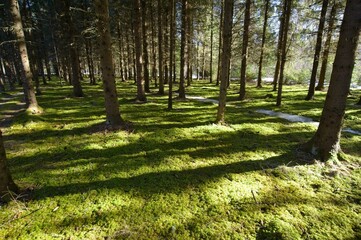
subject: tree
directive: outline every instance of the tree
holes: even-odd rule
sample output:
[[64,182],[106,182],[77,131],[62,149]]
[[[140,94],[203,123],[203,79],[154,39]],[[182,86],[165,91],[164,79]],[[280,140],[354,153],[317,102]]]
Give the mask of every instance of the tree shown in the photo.
[[179,93],[179,98],[181,99],[185,99],[185,74],[186,76],[188,66],[186,64],[186,59],[188,58],[187,51],[187,30],[188,26],[187,19],[187,15],[189,10],[188,7],[188,0],[182,0],[181,27],[181,39],[180,60],[180,72]]
[[6,163],[6,154],[2,136],[2,133],[0,129],[0,200],[8,200],[9,198],[6,193],[10,192],[9,191],[17,193],[19,190],[17,186],[14,182],[12,178],[9,170]]
[[221,66],[222,66],[220,74],[220,91],[218,109],[216,121],[219,124],[223,124],[225,121],[224,117],[225,115],[226,102],[227,88],[229,76],[229,71],[231,55],[232,31],[233,4],[233,0],[224,0],[224,13],[222,35],[223,41],[222,45]]
[[292,0],[285,0],[284,5],[284,23],[283,25],[284,29],[282,32],[281,50],[280,63],[280,73],[278,83],[278,90],[276,106],[281,106],[282,96],[282,92],[284,76],[284,70],[287,57],[287,43],[289,26],[291,11]]
[[322,61],[319,78],[318,84],[316,88],[314,89],[319,90],[323,90],[324,88],[325,77],[327,68],[329,52],[330,52],[331,40],[334,26],[336,11],[336,3],[334,3],[332,7],[328,22],[328,26],[326,38],[323,49]]
[[173,73],[174,75],[173,68],[174,56],[173,52],[175,47],[174,44],[175,46],[175,14],[176,16],[175,9],[175,0],[171,0],[170,12],[170,47],[169,51],[170,55],[170,60],[169,77],[170,75],[169,83],[168,102],[168,108],[170,111],[173,107],[172,97],[173,85]]
[[106,113],[107,123],[113,130],[118,129],[122,127],[123,121],[120,115],[117,94],[116,90],[115,81],[113,62],[112,52],[111,45],[111,38],[109,24],[109,19],[108,0],[94,0],[95,11],[98,19],[97,23],[98,35],[98,39],[100,59],[101,68],[105,102],[105,107]]
[[337,157],[341,152],[340,142],[341,132],[345,111],[347,98],[349,91],[355,59],[355,55],[359,36],[361,28],[361,1],[357,0],[348,0],[346,6],[340,32],[335,59],[331,75],[330,83],[318,128],[315,134],[309,142],[304,145],[305,149],[316,155],[323,161],[327,161],[333,159],[337,159]]
[[307,96],[306,96],[305,100],[309,100],[313,99],[315,91],[315,87],[317,72],[319,61],[322,44],[322,37],[324,28],[325,20],[328,4],[328,0],[323,0],[323,1],[319,25],[317,33],[317,37],[315,51],[311,75],[309,87]]
[[[136,73],[137,80],[136,78],[137,86],[137,101],[144,102],[148,101],[147,100],[146,98],[144,84],[143,57],[142,26],[141,5],[141,1],[139,0],[135,0],[134,3],[135,16],[134,21],[135,44],[136,58],[136,67],[137,75]],[[143,18],[145,17],[144,15]]]
[[241,66],[240,87],[240,97],[239,95],[240,100],[244,100],[245,99],[246,91],[245,86],[246,88],[246,75],[247,61],[248,49],[249,35],[250,15],[250,10],[251,0],[246,0],[245,12],[244,21],[243,37],[242,50],[242,57],[241,55],[242,61]]
[[33,75],[31,71],[30,66],[27,48],[22,23],[19,7],[18,0],[10,0],[10,11],[13,18],[14,23],[13,28],[16,39],[18,44],[18,48],[20,53],[23,70],[25,77],[23,81],[23,86],[27,108],[27,111],[34,113],[42,113],[42,108],[38,104],[33,87],[32,82]]
[[262,87],[262,69],[264,53],[264,49],[266,38],[266,33],[268,21],[268,12],[269,8],[270,0],[266,0],[265,7],[264,20],[262,36],[261,50],[259,62],[259,66],[257,82],[257,87],[260,88]]
[[79,75],[80,69],[79,56],[77,44],[75,36],[75,25],[71,15],[70,14],[70,0],[60,0],[59,3],[61,7],[63,21],[63,31],[66,32],[66,39],[69,49],[69,54],[71,66],[69,69],[71,69],[71,82],[73,86],[73,93],[75,97],[82,97],[84,96],[81,84]]
[[163,44],[162,17],[162,0],[158,0],[158,61],[159,85],[159,91],[158,93],[162,95],[164,94],[164,83],[163,60]]

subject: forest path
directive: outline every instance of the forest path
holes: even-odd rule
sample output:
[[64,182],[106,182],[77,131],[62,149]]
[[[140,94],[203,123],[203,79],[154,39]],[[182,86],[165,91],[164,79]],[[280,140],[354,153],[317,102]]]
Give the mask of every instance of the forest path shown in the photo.
[[[296,122],[307,123],[312,125],[318,128],[319,122],[315,121],[313,121],[313,119],[307,117],[296,115],[289,114],[280,112],[276,112],[271,110],[260,109],[255,112],[260,113],[266,115],[277,117],[292,122]],[[219,101],[214,99],[210,99],[199,96],[192,96],[186,95],[186,99],[187,98],[191,100],[195,100],[200,102],[218,104]],[[361,136],[361,132],[359,131],[354,130],[350,128],[345,128],[341,131],[344,132],[350,133],[352,134]],[[235,106],[236,108],[239,106]]]
[[5,128],[10,126],[14,117],[18,114],[26,110],[25,108],[26,104],[23,102],[17,102],[18,99],[22,96],[23,96],[23,92],[17,92],[19,93],[12,94],[2,93],[3,98],[2,96],[0,99],[0,109],[1,107],[0,116],[0,128]]

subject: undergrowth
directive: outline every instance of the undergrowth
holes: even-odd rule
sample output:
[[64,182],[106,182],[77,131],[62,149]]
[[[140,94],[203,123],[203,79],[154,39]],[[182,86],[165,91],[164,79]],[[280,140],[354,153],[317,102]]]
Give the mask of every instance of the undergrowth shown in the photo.
[[[343,133],[342,148],[351,160],[337,165],[319,162],[311,156],[297,150],[298,146],[312,137],[316,127],[303,123],[291,123],[284,120],[255,113],[256,109],[268,109],[311,117],[315,122],[319,118],[325,93],[317,91],[315,100],[307,102],[303,101],[306,91],[304,86],[286,86],[282,108],[274,107],[275,93],[270,93],[271,85],[257,90],[254,85],[249,85],[247,100],[242,102],[237,101],[237,86],[233,82],[229,90],[226,116],[227,126],[215,126],[216,105],[193,100],[183,101],[174,100],[174,110],[167,111],[167,97],[151,93],[146,104],[135,104],[135,85],[128,83],[118,83],[119,102],[122,118],[133,123],[134,131],[105,132],[96,127],[105,121],[104,104],[101,86],[84,86],[85,98],[72,98],[70,86],[59,86],[52,82],[42,90],[44,95],[38,97],[39,104],[45,109],[45,114],[37,116],[23,114],[16,117],[11,127],[3,129],[9,165],[16,183],[23,189],[24,200],[16,199],[6,205],[1,205],[0,218],[0,239],[361,239],[361,204],[360,136]],[[188,95],[217,99],[218,87],[203,81],[194,81],[187,91]],[[353,99],[349,99],[345,125],[360,131],[361,109],[353,105]]]

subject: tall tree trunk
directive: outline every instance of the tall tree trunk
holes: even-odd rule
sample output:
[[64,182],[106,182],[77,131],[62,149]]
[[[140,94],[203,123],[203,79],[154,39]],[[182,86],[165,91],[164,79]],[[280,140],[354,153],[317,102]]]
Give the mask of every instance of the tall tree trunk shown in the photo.
[[224,0],[221,0],[221,13],[219,25],[220,26],[219,29],[220,29],[219,34],[218,58],[217,76],[216,82],[216,86],[218,86],[219,85],[221,69],[221,63],[222,47],[223,41],[222,37],[222,33],[221,29],[223,29],[223,25],[224,11]]
[[22,23],[18,2],[17,0],[10,0],[10,11],[14,21],[14,32],[17,41],[23,67],[24,75],[25,73],[25,78],[23,81],[23,87],[27,106],[27,110],[33,113],[41,113],[42,111],[38,104],[33,87],[32,82],[33,75],[31,71],[30,66],[28,55],[25,39]]
[[285,5],[284,10],[285,14],[285,18],[282,43],[282,49],[280,65],[280,75],[278,83],[278,90],[276,106],[281,106],[282,96],[283,85],[284,75],[284,69],[287,57],[287,43],[289,26],[292,4],[292,0],[285,0]]
[[243,40],[242,47],[242,60],[241,67],[240,86],[240,97],[239,95],[240,100],[244,100],[246,95],[246,75],[247,63],[248,47],[249,35],[250,15],[250,8],[251,0],[246,0],[246,4],[244,22]]
[[164,81],[163,62],[163,40],[162,21],[162,0],[158,0],[158,62],[159,82],[159,89],[158,93],[162,95],[164,94]]
[[157,68],[156,49],[156,32],[155,28],[156,28],[154,12],[153,5],[150,0],[149,2],[150,14],[151,21],[151,25],[152,43],[151,51],[152,53],[152,72],[151,74],[156,88],[158,87],[157,80]]
[[361,28],[361,1],[357,0],[348,0],[347,2],[341,27],[339,40],[329,86],[318,129],[313,137],[305,146],[306,149],[319,157],[323,161],[334,159],[337,159],[337,157],[341,151],[340,142],[341,132],[345,111],[347,98],[349,91],[355,59],[356,51]]
[[173,107],[173,100],[172,102],[173,94],[172,95],[173,87],[173,70],[174,58],[175,31],[175,0],[171,0],[170,7],[170,45],[169,49],[170,59],[169,77],[170,75],[169,83],[168,102],[168,110],[171,110]]
[[134,23],[135,45],[136,57],[137,85],[137,96],[136,100],[142,102],[146,102],[146,98],[144,84],[143,60],[142,31],[142,26],[141,5],[141,0],[135,0],[134,2],[135,14]]
[[165,13],[163,19],[163,24],[164,32],[163,30],[164,36],[164,50],[163,52],[164,56],[163,61],[164,59],[164,83],[167,84],[168,84],[169,80],[169,39],[169,30],[168,25],[169,19],[170,5],[168,2],[169,0],[162,4],[166,6],[164,7]]
[[213,38],[214,32],[213,28],[214,20],[214,0],[211,0],[211,21],[210,28],[211,26],[210,41],[210,54],[209,71],[209,80],[211,84],[213,81],[213,48]]
[[265,6],[264,21],[262,37],[261,50],[259,62],[259,66],[257,82],[257,88],[262,88],[262,69],[263,65],[264,49],[266,38],[266,33],[268,21],[268,16],[269,6],[270,0],[266,0]]
[[112,129],[118,129],[122,127],[123,121],[120,115],[115,80],[113,64],[112,52],[111,45],[111,38],[109,24],[109,19],[108,0],[94,0],[95,10],[98,19],[97,23],[98,33],[98,39],[102,76],[104,92],[107,123]]
[[332,7],[328,23],[328,27],[327,31],[326,40],[324,44],[324,48],[323,52],[321,68],[320,72],[319,81],[317,87],[314,89],[319,90],[323,90],[324,88],[325,77],[327,68],[329,52],[330,51],[331,41],[334,26],[336,11],[336,3],[334,3]]
[[[273,91],[276,91],[277,89],[277,85],[278,83],[280,70],[281,60],[283,40],[283,36],[285,20],[285,11],[283,10],[280,20],[280,25],[278,37],[278,42],[277,46],[276,59],[277,57],[276,63],[273,81]],[[283,0],[284,4],[283,6],[285,6],[285,1],[287,1],[288,0]]]
[[224,0],[224,15],[222,33],[223,42],[222,47],[222,52],[221,59],[222,63],[220,84],[220,91],[218,108],[216,122],[219,124],[224,124],[225,120],[226,97],[227,93],[227,86],[229,75],[230,62],[231,54],[232,30],[233,6],[233,0]]
[[181,24],[181,41],[180,62],[180,72],[179,93],[179,98],[181,99],[185,99],[185,78],[187,71],[188,66],[186,64],[186,59],[188,58],[187,53],[187,45],[186,47],[187,41],[187,35],[186,37],[187,31],[187,26],[188,28],[187,20],[188,4],[188,0],[182,0],[182,10],[181,19],[182,17]]
[[9,191],[17,193],[19,190],[17,186],[12,179],[11,175],[6,163],[6,154],[3,141],[1,129],[0,131],[0,200],[4,200],[6,201],[11,199],[11,197],[8,193]]
[[322,39],[325,21],[325,18],[327,10],[328,4],[328,0],[323,0],[322,8],[321,13],[319,25],[317,34],[317,38],[313,63],[309,87],[307,96],[306,96],[305,100],[309,100],[313,99],[315,91],[315,86],[317,73],[320,55],[322,44]]
[[144,80],[145,84],[144,89],[145,87],[145,92],[150,92],[150,86],[149,67],[149,63],[148,44],[147,34],[148,30],[147,13],[146,9],[147,5],[146,4],[146,0],[141,0],[142,18],[142,27],[143,29],[142,34],[143,46],[144,66]]
[[120,77],[122,82],[125,82],[124,65],[124,55],[123,50],[124,52],[123,45],[123,37],[121,33],[121,22],[119,21],[117,25],[118,42],[119,52],[119,63]]

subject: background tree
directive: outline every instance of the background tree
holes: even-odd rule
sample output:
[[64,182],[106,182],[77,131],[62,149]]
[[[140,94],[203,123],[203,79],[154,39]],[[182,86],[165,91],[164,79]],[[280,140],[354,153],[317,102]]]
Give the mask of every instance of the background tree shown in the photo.
[[322,3],[322,8],[321,12],[319,25],[317,33],[317,38],[313,63],[312,71],[310,81],[308,92],[308,93],[305,100],[310,100],[314,97],[316,79],[320,55],[322,44],[322,37],[324,28],[325,20],[328,4],[328,0],[323,0]]
[[101,64],[102,77],[105,100],[105,108],[106,112],[107,124],[113,129],[118,129],[122,127],[123,123],[119,110],[119,106],[116,89],[112,55],[111,42],[110,30],[109,25],[109,19],[108,0],[94,0],[95,11],[98,19],[97,23],[98,33],[98,41]]
[[227,89],[229,75],[229,71],[231,55],[232,32],[232,28],[233,22],[232,24],[233,10],[233,0],[224,0],[224,13],[222,35],[223,40],[222,49],[222,54],[221,58],[222,62],[221,67],[220,90],[219,101],[216,122],[219,124],[224,124],[225,120],[224,116],[225,116],[226,101]]
[[340,142],[341,132],[345,111],[347,98],[349,91],[352,75],[355,60],[356,50],[361,28],[361,1],[357,0],[349,0],[347,1],[341,28],[340,35],[338,44],[329,87],[322,113],[319,126],[314,136],[304,147],[309,151],[318,156],[323,162],[337,157],[341,151]]
[[246,74],[247,64],[248,46],[249,36],[250,16],[251,0],[246,0],[245,5],[245,11],[244,22],[243,31],[242,52],[242,57],[241,55],[242,62],[241,66],[240,87],[240,97],[239,95],[240,100],[244,100],[245,99],[246,91]]
[[33,76],[30,67],[29,59],[25,39],[20,12],[19,5],[17,0],[10,0],[10,11],[13,18],[14,24],[13,26],[14,32],[20,53],[23,70],[25,77],[23,81],[23,87],[28,111],[34,113],[41,113],[42,109],[39,106],[37,101],[32,83]]

